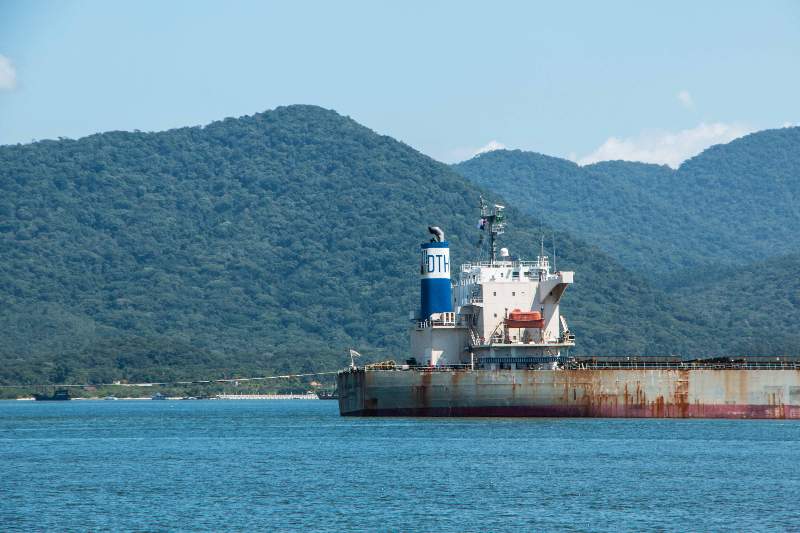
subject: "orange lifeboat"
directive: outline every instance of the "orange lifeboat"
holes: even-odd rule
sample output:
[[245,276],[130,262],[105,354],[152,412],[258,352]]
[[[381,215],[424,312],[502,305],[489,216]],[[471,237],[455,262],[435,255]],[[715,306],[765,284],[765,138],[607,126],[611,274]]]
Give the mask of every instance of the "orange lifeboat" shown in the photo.
[[524,312],[518,309],[514,309],[505,320],[506,326],[509,328],[533,328],[540,329],[544,328],[544,319],[539,311],[528,311]]

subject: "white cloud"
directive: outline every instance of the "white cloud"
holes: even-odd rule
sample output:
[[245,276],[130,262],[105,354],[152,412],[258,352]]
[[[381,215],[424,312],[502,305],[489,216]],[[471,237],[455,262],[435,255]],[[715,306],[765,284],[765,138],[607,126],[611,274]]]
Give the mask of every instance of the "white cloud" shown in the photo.
[[506,147],[505,145],[495,140],[491,140],[491,141],[482,147],[476,150],[472,155],[473,157],[480,154],[492,151],[505,149]]
[[9,58],[0,54],[0,90],[13,90],[16,86],[16,71]]
[[452,149],[441,156],[440,160],[449,163],[456,163],[470,159],[480,154],[496,150],[506,149],[505,145],[496,140],[492,140],[485,145],[479,148],[471,147],[461,147]]
[[691,94],[686,90],[680,90],[676,96],[678,100],[685,108],[690,109],[694,107],[694,103]]
[[751,128],[738,124],[714,123],[708,124],[702,123],[695,127],[676,132],[660,131],[644,132],[635,137],[625,138],[611,137],[593,152],[578,160],[578,164],[585,165],[606,160],[625,160],[668,165],[676,169],[685,160],[698,154],[711,145],[725,143],[752,132]]

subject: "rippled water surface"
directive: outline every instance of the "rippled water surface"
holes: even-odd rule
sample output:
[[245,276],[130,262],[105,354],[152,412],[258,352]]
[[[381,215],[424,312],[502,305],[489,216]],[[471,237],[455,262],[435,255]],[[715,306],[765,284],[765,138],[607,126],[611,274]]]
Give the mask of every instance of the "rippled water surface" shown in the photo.
[[2,530],[249,530],[384,530],[465,531],[578,530],[800,530],[800,422],[768,421],[568,419],[340,419],[335,401],[283,401],[144,401],[0,402],[0,522]]

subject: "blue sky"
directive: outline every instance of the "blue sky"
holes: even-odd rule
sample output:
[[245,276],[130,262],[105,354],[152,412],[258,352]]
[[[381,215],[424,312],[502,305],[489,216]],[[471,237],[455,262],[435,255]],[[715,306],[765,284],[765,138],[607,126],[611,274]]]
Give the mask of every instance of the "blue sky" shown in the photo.
[[798,124],[800,115],[800,2],[459,2],[314,2],[102,1],[58,2],[0,0],[0,145],[62,136],[74,138],[109,129],[154,131],[254,113],[293,103],[317,104],[340,112],[379,132],[393,136],[439,160],[450,162],[466,159],[484,147],[522,148],[583,162],[619,158],[676,164],[713,143],[724,142],[750,131]]

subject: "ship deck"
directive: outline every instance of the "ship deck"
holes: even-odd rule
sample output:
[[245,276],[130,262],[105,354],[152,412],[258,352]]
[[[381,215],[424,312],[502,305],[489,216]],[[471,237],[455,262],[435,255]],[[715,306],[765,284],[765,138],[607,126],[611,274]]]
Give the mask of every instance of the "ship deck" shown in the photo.
[[[570,370],[643,370],[647,369],[660,370],[800,370],[800,358],[790,357],[738,358],[723,358],[688,360],[674,360],[670,358],[625,358],[615,357],[610,359],[596,358],[586,358],[568,359],[561,362],[561,369]],[[481,367],[477,364],[445,365],[432,366],[418,365],[398,365],[390,361],[357,368],[361,370],[387,370],[429,372],[460,372],[490,369]],[[515,370],[543,370],[539,368],[526,368],[518,366]],[[347,372],[353,370],[349,368],[339,372]]]

